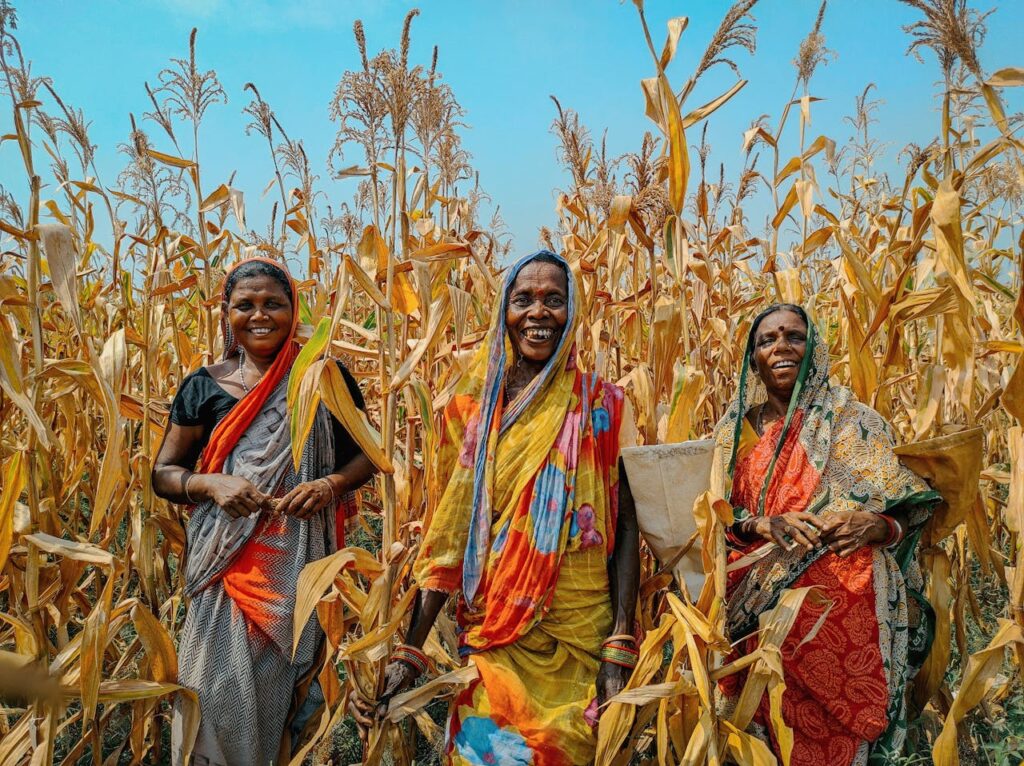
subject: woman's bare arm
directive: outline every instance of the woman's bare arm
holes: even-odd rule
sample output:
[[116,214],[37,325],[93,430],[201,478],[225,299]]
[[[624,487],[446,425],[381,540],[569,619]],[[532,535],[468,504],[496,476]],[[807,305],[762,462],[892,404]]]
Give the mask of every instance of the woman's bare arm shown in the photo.
[[613,634],[632,633],[640,576],[639,531],[635,506],[624,466],[620,458],[619,467],[619,505],[615,544],[609,568],[609,575],[614,619]]
[[[205,431],[204,425],[186,426],[169,423],[152,471],[152,482],[154,491],[158,496],[175,503],[191,502],[185,493],[185,484],[193,473],[192,456],[196,454],[198,445],[202,443]],[[200,498],[197,477],[188,487],[192,502],[206,497]]]
[[170,423],[166,432],[152,472],[153,488],[157,495],[172,502],[183,504],[196,503],[212,500],[226,512],[233,517],[247,516],[257,512],[268,503],[269,498],[244,478],[220,473],[209,474],[193,473],[193,458],[204,435],[204,425],[186,426]]

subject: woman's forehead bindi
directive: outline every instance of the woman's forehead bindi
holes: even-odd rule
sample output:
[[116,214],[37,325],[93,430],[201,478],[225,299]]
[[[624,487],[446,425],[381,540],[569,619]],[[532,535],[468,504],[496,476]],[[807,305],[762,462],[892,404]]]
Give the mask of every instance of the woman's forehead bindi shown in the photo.
[[787,310],[779,310],[769,315],[763,319],[758,327],[757,336],[759,337],[763,334],[772,332],[798,328],[806,330],[807,326],[802,317],[794,312]]

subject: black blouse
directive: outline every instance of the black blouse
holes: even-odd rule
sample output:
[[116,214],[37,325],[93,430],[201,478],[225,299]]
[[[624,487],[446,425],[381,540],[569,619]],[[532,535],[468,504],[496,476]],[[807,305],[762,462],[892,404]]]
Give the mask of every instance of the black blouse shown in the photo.
[[[185,467],[193,469],[215,426],[226,416],[239,400],[220,386],[204,366],[187,376],[178,388],[170,407],[170,422],[183,426],[204,426],[203,436],[185,460]],[[339,421],[331,414],[335,451],[335,468],[341,468],[362,452],[359,446]],[[365,410],[365,402],[356,380],[343,364],[335,360],[356,406],[361,410]]]

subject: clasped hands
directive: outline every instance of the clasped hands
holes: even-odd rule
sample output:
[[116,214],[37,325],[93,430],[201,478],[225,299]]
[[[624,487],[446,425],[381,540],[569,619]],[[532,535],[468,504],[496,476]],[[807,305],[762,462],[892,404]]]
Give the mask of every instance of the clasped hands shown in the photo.
[[319,479],[301,483],[281,498],[274,498],[260,491],[245,478],[226,474],[216,474],[205,477],[208,483],[211,499],[231,517],[236,518],[248,516],[264,510],[279,515],[290,515],[300,519],[307,519],[316,513],[328,507],[334,499],[335,494],[325,479]]
[[828,513],[820,516],[805,512],[789,512],[777,515],[753,517],[744,521],[743,532],[774,542],[788,551],[800,546],[808,552],[824,546],[840,557],[847,557],[863,547],[881,542],[887,538],[888,527],[884,519],[878,514],[866,511],[845,511]]

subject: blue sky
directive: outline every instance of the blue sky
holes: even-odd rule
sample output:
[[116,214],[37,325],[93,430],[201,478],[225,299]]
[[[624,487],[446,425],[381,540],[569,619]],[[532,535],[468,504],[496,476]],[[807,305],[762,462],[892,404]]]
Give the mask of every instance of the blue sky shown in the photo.
[[[186,56],[189,30],[197,25],[199,65],[216,69],[230,101],[209,110],[201,138],[204,184],[208,191],[237,170],[235,185],[245,191],[250,225],[261,230],[270,205],[259,196],[273,174],[262,138],[245,135],[245,83],[253,80],[292,136],[303,138],[324,190],[335,204],[350,199],[356,182],[329,180],[325,161],[336,127],[327,116],[327,104],[343,71],[359,66],[351,22],[363,18],[370,51],[397,46],[403,17],[414,2],[345,0],[89,0],[14,0],[19,16],[18,36],[35,74],[50,76],[63,99],[86,112],[103,182],[111,185],[123,163],[115,148],[127,137],[129,111],[139,116],[149,107],[142,84],[153,81],[171,57]],[[428,64],[433,44],[440,46],[439,68],[466,112],[463,139],[485,188],[500,207],[519,252],[535,247],[539,225],[555,225],[553,189],[568,183],[556,160],[556,141],[549,128],[555,113],[549,94],[578,112],[597,139],[606,128],[612,155],[637,149],[644,131],[655,128],[645,117],[639,80],[654,73],[633,3],[610,0],[524,0],[501,2],[422,0],[413,28],[412,60]],[[893,0],[832,0],[822,30],[836,57],[816,73],[811,94],[826,99],[814,105],[810,137],[825,132],[841,144],[851,131],[842,118],[853,111],[854,98],[872,81],[882,102],[874,135],[890,144],[891,168],[899,149],[910,140],[926,143],[936,133],[935,60],[927,53],[924,65],[905,55],[908,39],[900,27],[917,19],[915,11]],[[754,9],[758,27],[756,54],[732,53],[749,85],[712,117],[708,132],[714,166],[722,161],[733,180],[741,161],[742,133],[757,114],[771,114],[773,124],[793,86],[795,49],[814,21],[818,0],[762,0]],[[688,14],[691,19],[669,74],[677,88],[686,80],[730,3],[719,0],[647,0],[647,16],[658,47],[668,18]],[[1024,25],[1024,2],[1003,1],[989,20],[989,35],[980,58],[987,71],[1024,63],[1018,46]],[[23,200],[28,197],[15,144],[0,144],[0,182]],[[703,80],[687,105],[692,108],[718,95],[735,81],[733,73],[722,66]],[[1021,89],[1003,91],[1011,111],[1022,109]],[[0,129],[9,133],[9,114],[3,112]],[[346,159],[361,161],[354,147]]]

